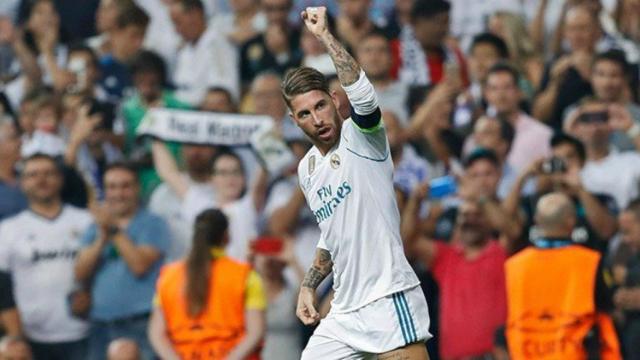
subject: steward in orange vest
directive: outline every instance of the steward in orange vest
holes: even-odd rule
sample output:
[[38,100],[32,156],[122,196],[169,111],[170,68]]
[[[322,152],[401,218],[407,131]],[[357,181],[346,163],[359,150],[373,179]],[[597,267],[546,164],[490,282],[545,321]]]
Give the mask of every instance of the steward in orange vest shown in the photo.
[[573,244],[570,235],[575,223],[575,208],[567,196],[560,193],[552,193],[540,198],[536,211],[536,223],[544,237],[534,241],[535,246],[526,249],[508,259],[505,266],[508,311],[507,315],[506,334],[510,357],[514,360],[529,359],[545,359],[572,360],[589,359],[594,355],[601,359],[610,360],[621,359],[617,337],[612,321],[605,311],[612,306],[610,297],[599,266],[602,257],[598,252]]
[[[248,265],[226,257],[215,239],[226,238],[227,220],[219,210],[207,210],[196,218],[193,249],[186,260],[167,265],[162,270],[157,283],[157,305],[152,316],[150,336],[154,348],[163,359],[174,357],[185,360],[205,360],[226,359],[230,357],[255,360],[259,358],[260,345],[264,334],[264,310],[266,306],[266,300],[259,277]],[[162,356],[164,351],[169,351],[169,355]],[[218,248],[211,251],[212,245]]]

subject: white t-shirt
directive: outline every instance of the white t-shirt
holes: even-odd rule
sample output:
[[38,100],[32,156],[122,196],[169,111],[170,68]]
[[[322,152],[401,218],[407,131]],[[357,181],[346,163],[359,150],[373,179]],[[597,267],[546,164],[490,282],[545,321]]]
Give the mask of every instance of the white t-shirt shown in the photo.
[[581,172],[581,178],[584,186],[590,193],[599,193],[609,195],[615,199],[619,209],[624,209],[630,201],[638,197],[640,193],[640,154],[633,152],[616,153],[612,152],[608,156],[598,161],[587,161]]
[[[258,216],[253,201],[252,195],[248,192],[245,196],[220,208],[227,216],[229,223],[229,243],[226,249],[226,255],[238,260],[243,261],[247,260],[249,242],[257,237]],[[191,186],[188,190],[182,203],[182,215],[189,224],[193,224],[198,214],[205,210],[219,207],[217,203],[212,188],[211,195],[207,195]]]
[[330,251],[333,263],[333,275],[335,295],[331,311],[338,313],[350,312],[390,294],[417,286],[420,282],[406,259],[399,231],[400,219],[393,186],[393,165],[385,132],[383,126],[374,132],[364,133],[357,130],[351,119],[343,121],[341,136],[338,144],[324,156],[315,146],[307,153],[298,166],[298,173],[302,190],[321,230],[318,247]]
[[77,341],[86,337],[88,333],[88,323],[71,316],[68,297],[75,288],[74,271],[75,258],[81,246],[82,235],[92,222],[92,218],[88,212],[66,204],[55,219],[47,219],[29,210],[24,211],[0,223],[0,269],[10,272],[13,280],[14,293],[25,333],[29,339],[44,343]]
[[175,94],[178,99],[197,107],[203,99],[209,87],[219,86],[229,90],[236,100],[239,96],[239,73],[237,63],[237,50],[231,43],[213,28],[209,27],[194,44],[187,43],[178,51],[175,70],[173,74],[173,80],[177,88]]
[[[193,220],[197,214],[193,215],[192,219],[188,220],[184,217],[183,210],[181,205],[183,201],[179,197],[171,188],[168,184],[164,183],[155,189],[151,196],[149,203],[149,210],[163,218],[169,225],[172,232],[172,242],[169,251],[166,256],[166,261],[169,262],[177,260],[187,255],[191,247],[193,230]],[[196,197],[211,198],[215,198],[215,192],[209,182],[199,183],[194,182],[184,173],[183,178],[189,182],[189,186],[192,191],[191,196]]]

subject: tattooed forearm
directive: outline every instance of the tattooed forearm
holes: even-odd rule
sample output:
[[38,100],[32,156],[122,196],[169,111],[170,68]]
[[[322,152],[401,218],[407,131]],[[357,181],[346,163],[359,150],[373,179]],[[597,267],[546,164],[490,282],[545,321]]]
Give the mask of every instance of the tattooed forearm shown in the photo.
[[354,83],[358,80],[360,72],[360,67],[353,57],[349,54],[342,44],[331,34],[328,33],[320,38],[327,49],[336,69],[340,83],[344,86],[348,86]]
[[313,264],[306,274],[304,279],[302,283],[302,287],[306,287],[316,289],[319,285],[326,277],[327,275],[331,273],[333,264],[331,260],[330,254],[327,250],[321,249],[317,249],[315,258]]

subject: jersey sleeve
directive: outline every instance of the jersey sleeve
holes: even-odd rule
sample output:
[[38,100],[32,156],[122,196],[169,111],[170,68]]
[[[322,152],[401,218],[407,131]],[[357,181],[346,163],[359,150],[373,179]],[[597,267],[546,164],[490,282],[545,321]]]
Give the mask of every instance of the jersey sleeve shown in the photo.
[[267,306],[266,293],[265,295],[264,286],[262,280],[258,274],[253,270],[249,274],[247,281],[247,288],[245,302],[245,310],[265,310]]

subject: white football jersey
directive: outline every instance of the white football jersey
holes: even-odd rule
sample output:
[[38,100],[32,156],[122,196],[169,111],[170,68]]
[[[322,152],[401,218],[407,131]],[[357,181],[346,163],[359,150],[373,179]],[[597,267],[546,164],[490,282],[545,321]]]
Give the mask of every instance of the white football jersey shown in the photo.
[[88,336],[88,323],[72,316],[70,312],[69,296],[75,288],[74,273],[74,262],[81,245],[82,236],[92,221],[92,217],[87,211],[68,205],[64,205],[59,215],[52,219],[45,218],[29,210],[25,210],[13,217],[4,220],[0,225],[0,268],[12,274],[14,294],[25,332],[28,338],[40,342],[67,342],[80,340]]
[[384,127],[380,126],[377,130],[361,132],[350,119],[343,121],[340,142],[324,156],[315,146],[307,153],[298,166],[298,173],[301,188],[321,230],[318,247],[329,251],[332,258],[335,296],[332,303],[332,313],[350,312],[388,295],[417,286],[420,282],[406,259],[399,231],[400,217],[393,186],[393,165]]

